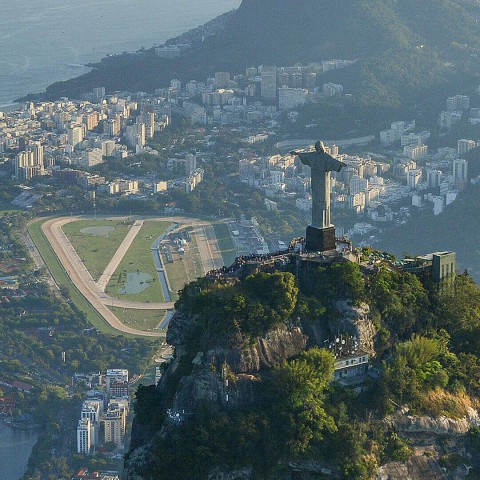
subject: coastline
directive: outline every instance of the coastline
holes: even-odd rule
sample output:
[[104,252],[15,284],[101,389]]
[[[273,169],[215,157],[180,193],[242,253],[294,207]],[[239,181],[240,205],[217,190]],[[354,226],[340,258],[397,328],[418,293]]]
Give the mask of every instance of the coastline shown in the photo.
[[40,430],[40,425],[36,424],[17,424],[11,421],[9,421],[5,418],[1,419],[0,418],[0,423],[14,430],[25,431],[33,431]]
[[17,110],[21,108],[21,103],[14,101],[13,100],[11,104],[0,105],[0,112],[9,112]]

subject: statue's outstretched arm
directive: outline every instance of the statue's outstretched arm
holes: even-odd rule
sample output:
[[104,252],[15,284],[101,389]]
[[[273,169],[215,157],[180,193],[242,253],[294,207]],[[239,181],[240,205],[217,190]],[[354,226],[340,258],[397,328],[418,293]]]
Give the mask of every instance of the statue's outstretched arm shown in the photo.
[[325,164],[325,170],[328,171],[334,171],[339,172],[343,169],[342,168],[346,166],[344,163],[336,159],[330,155],[328,154],[324,154]]
[[298,156],[302,164],[306,165],[311,166],[311,152],[298,152],[298,151],[294,153],[293,152],[290,154]]

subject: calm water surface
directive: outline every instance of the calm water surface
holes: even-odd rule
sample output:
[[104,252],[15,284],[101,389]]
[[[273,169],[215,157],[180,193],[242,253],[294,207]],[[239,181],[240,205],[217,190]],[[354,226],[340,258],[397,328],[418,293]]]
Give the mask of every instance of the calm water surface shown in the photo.
[[32,449],[38,438],[38,433],[30,431],[22,431],[14,430],[6,426],[0,420],[0,480],[18,480],[22,477],[26,470],[29,457]]
[[216,16],[239,6],[242,0],[21,0],[1,0],[0,5],[0,106],[8,104],[14,99],[26,94],[44,91],[46,86],[56,81],[72,78],[88,71],[78,65],[99,60],[106,55],[137,50],[144,46],[148,48],[154,44],[160,44],[169,39],[208,21]]

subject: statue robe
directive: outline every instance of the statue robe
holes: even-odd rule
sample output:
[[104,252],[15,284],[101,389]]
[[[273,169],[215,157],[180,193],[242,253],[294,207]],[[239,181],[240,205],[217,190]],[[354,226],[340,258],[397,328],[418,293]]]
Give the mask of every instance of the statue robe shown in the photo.
[[310,166],[311,170],[312,206],[312,226],[319,228],[327,228],[332,226],[331,222],[330,203],[330,172],[333,171],[339,172],[345,165],[326,152],[322,152],[312,151],[314,152],[297,153],[302,163],[302,164]]

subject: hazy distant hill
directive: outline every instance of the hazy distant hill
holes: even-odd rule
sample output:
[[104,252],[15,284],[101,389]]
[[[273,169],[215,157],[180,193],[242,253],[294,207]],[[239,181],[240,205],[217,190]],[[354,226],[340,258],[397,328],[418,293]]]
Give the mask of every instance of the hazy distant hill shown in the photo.
[[395,50],[422,44],[433,49],[447,49],[453,41],[462,44],[474,42],[478,47],[477,26],[474,18],[465,6],[465,2],[449,0],[404,0],[400,2],[389,0],[307,0],[293,2],[289,0],[244,0],[227,29],[205,46],[204,50],[214,50],[217,55],[216,61],[233,66],[238,65],[240,59],[253,64],[269,63],[285,64],[332,58],[370,57],[391,49]]
[[182,80],[203,79],[217,71],[225,70],[241,74],[247,66],[265,64],[289,65],[299,62],[304,63],[332,58],[359,58],[359,64],[338,75],[363,102],[396,105],[447,83],[460,71],[467,82],[465,73],[472,71],[480,43],[477,20],[480,16],[480,8],[474,0],[342,0],[243,0],[241,6],[216,35],[197,45],[184,57],[168,60],[155,57],[151,51],[138,55],[125,55],[106,59],[94,71],[77,79],[52,85],[47,90],[50,97],[77,94],[103,84],[110,90],[152,91],[176,77]]

